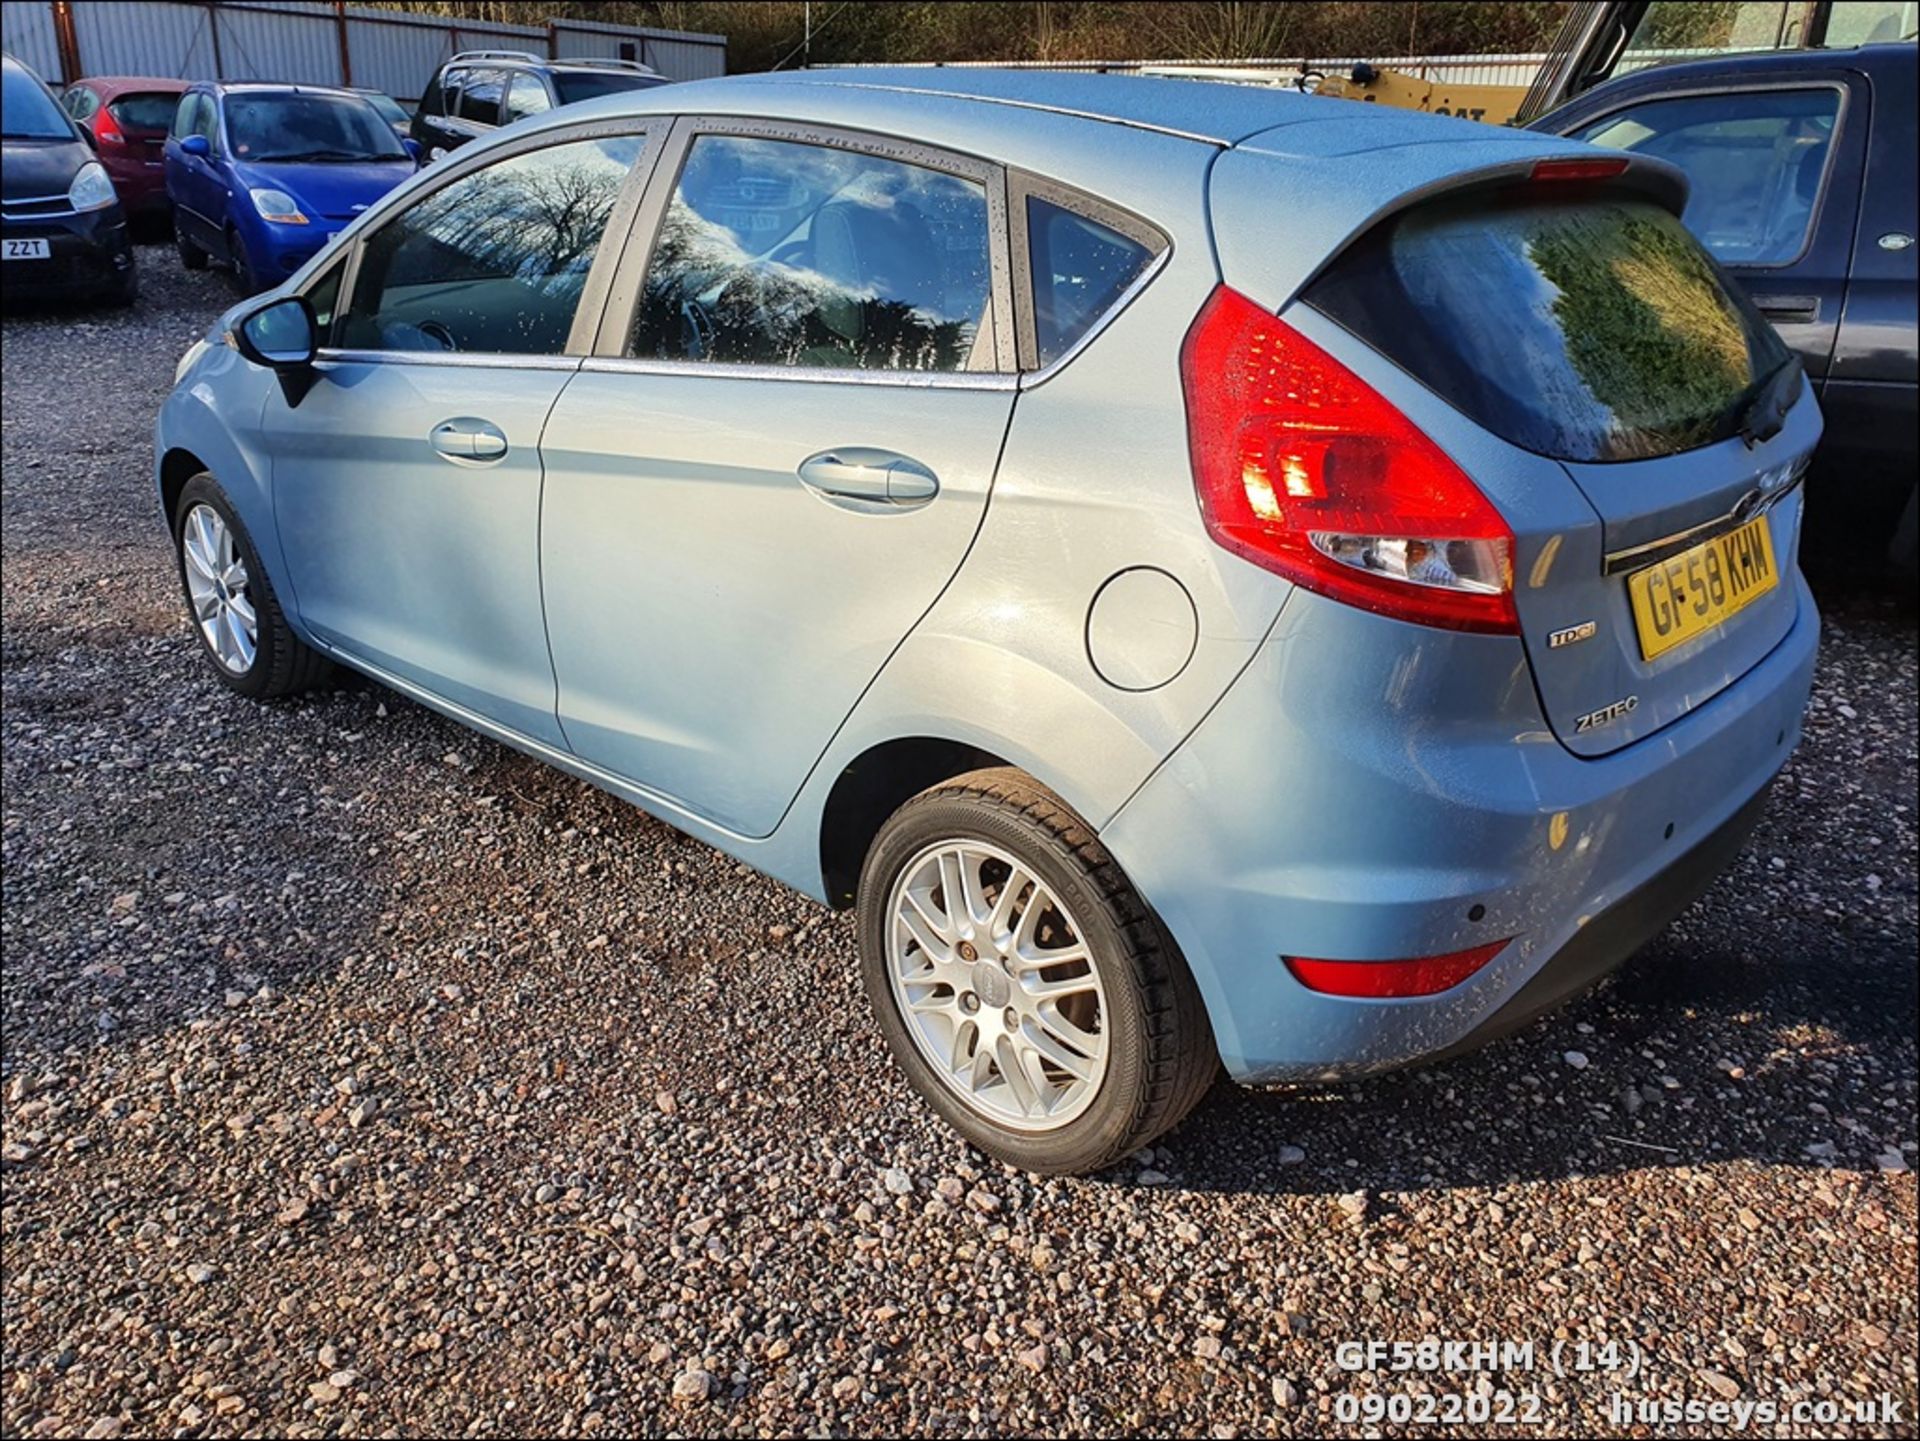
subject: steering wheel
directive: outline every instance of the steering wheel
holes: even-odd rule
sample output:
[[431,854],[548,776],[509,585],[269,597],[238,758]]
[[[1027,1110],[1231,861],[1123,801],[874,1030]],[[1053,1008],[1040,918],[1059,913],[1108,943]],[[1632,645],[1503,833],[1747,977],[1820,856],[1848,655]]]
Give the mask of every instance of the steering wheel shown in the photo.
[[680,308],[682,327],[682,343],[684,356],[691,359],[707,359],[711,353],[717,334],[717,328],[710,314],[697,298],[690,298],[683,301]]

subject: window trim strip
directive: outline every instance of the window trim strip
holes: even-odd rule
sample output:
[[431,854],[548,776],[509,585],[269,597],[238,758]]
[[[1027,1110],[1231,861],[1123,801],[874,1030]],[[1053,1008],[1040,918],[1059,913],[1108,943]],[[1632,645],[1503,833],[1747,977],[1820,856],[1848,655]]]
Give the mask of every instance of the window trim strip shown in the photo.
[[[1010,170],[1008,205],[1013,262],[1018,356],[1023,374],[1023,389],[1039,385],[1059,372],[1098,337],[1157,276],[1170,260],[1174,247],[1171,236],[1145,218],[1077,188],[1021,170]],[[1154,252],[1147,266],[1067,350],[1046,365],[1039,366],[1030,238],[1027,220],[1029,199],[1037,198],[1112,230]]]

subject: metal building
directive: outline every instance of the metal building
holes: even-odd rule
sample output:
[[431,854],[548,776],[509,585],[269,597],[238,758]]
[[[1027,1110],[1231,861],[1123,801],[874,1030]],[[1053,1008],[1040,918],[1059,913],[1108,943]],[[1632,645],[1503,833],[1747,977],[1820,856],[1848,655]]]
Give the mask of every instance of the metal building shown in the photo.
[[439,64],[458,50],[478,48],[515,49],[553,58],[596,57],[636,59],[679,81],[725,74],[725,36],[557,18],[539,25],[497,24],[313,0],[11,0],[0,8],[0,37],[5,49],[56,86],[89,75],[135,74],[198,79],[264,79],[370,87],[408,103],[417,99]]

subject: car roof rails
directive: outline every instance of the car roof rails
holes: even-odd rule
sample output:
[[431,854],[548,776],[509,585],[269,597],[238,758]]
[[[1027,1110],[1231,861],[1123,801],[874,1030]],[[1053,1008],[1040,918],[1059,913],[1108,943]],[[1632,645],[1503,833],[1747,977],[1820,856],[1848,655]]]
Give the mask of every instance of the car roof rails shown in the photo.
[[617,58],[587,57],[556,57],[550,64],[574,67],[620,69],[648,75],[660,74],[655,68],[636,60]]
[[501,49],[476,49],[458,52],[452,55],[446,63],[465,62],[488,60],[512,60],[538,64],[543,63],[542,58],[525,51]]

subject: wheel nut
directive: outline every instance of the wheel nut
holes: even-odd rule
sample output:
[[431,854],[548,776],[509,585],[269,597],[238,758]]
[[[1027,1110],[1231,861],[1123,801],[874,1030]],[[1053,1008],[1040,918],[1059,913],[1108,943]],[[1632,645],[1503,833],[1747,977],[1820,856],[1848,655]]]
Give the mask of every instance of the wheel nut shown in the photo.
[[1010,1031],[1017,1031],[1020,1026],[1020,1019],[1018,1011],[1014,1007],[1008,1006],[1003,1014],[1003,1020],[1006,1028]]
[[980,1006],[980,1000],[972,991],[962,993],[960,1000],[960,1006],[963,1011],[970,1014],[977,1012]]
[[974,946],[970,943],[963,941],[958,945],[958,953],[961,959],[968,962],[974,962],[978,957],[978,953]]

